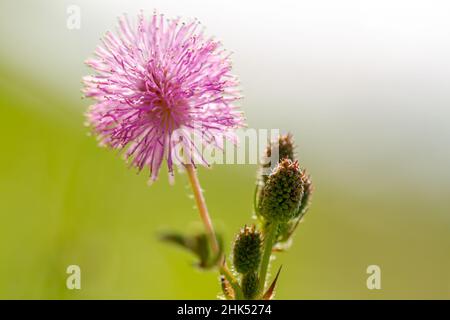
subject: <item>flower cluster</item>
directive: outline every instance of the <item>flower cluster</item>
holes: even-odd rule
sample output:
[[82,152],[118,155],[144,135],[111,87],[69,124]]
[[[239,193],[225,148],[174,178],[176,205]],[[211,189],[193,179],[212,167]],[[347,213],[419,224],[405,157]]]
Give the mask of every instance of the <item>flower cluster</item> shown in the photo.
[[[255,210],[261,231],[257,231],[255,226],[245,227],[237,236],[234,244],[233,253],[234,269],[241,274],[240,284],[245,298],[250,299],[256,298],[269,299],[273,296],[277,276],[270,287],[265,289],[266,277],[272,252],[279,250],[286,250],[290,243],[291,237],[301,219],[308,210],[313,190],[311,179],[304,169],[301,169],[298,162],[295,158],[293,141],[291,135],[279,136],[279,140],[269,145],[264,156],[268,160],[276,151],[279,156],[278,162],[269,175],[265,175],[261,169],[257,182]],[[260,242],[261,237],[265,240]],[[280,149],[274,151],[276,147]]]

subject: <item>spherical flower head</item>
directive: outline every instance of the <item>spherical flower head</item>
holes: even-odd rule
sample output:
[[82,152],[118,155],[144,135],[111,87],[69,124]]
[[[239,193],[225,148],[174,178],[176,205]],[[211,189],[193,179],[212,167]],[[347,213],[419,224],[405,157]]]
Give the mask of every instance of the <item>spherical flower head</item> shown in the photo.
[[101,144],[124,151],[124,155],[139,171],[146,167],[149,168],[152,181],[156,179],[162,163],[165,159],[171,176],[176,163],[208,164],[194,141],[199,135],[203,146],[211,144],[220,148],[224,137],[235,143],[234,129],[244,126],[243,116],[234,104],[240,97],[237,78],[231,74],[231,64],[228,53],[222,49],[220,43],[212,38],[206,38],[197,21],[183,23],[178,19],[165,19],[163,15],[154,14],[147,20],[141,12],[136,25],[132,25],[126,16],[120,17],[117,34],[108,31],[95,51],[95,58],[86,61],[87,65],[95,70],[97,74],[83,77],[85,95],[94,99],[95,103],[87,111],[87,122],[98,136]]
[[292,219],[298,210],[303,196],[303,188],[304,172],[300,169],[297,161],[293,162],[288,159],[283,159],[269,176],[262,190],[262,196],[259,205],[259,211],[261,216],[269,222],[275,221],[273,222],[283,223]]
[[256,271],[259,266],[261,258],[261,249],[262,241],[260,232],[256,230],[255,226],[250,226],[252,227],[245,226],[240,232],[237,236],[234,244],[233,253],[233,262],[234,266],[238,272],[244,274]]

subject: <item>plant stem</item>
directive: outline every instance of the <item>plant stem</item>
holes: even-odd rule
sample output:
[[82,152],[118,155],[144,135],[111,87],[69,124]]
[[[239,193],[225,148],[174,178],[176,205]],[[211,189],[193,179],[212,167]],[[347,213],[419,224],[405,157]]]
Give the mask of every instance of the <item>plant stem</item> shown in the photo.
[[278,226],[278,222],[272,222],[266,229],[264,236],[264,243],[263,254],[260,268],[259,277],[259,286],[258,290],[259,296],[264,296],[264,290],[266,279],[267,274],[271,256],[273,244],[277,233]]
[[254,210],[256,215],[260,214],[259,213],[258,202],[258,198],[259,186],[260,185],[256,184],[254,192],[253,201]]
[[203,194],[200,184],[198,179],[196,170],[192,164],[185,164],[185,166],[194,195],[201,219],[205,227],[208,238],[212,249],[215,254],[219,254],[219,246],[217,238],[211,221]]
[[[191,184],[198,209],[200,214],[201,219],[205,227],[210,244],[213,251],[216,255],[220,254],[220,250],[218,242],[213,226],[206,204],[200,184],[198,179],[196,170],[192,164],[185,164],[185,167],[188,174],[189,180]],[[238,282],[231,272],[228,268],[225,259],[223,259],[223,263],[219,261],[220,265],[219,268],[221,274],[225,276],[227,280],[231,285],[235,293],[235,299],[243,299],[242,289],[240,287]]]

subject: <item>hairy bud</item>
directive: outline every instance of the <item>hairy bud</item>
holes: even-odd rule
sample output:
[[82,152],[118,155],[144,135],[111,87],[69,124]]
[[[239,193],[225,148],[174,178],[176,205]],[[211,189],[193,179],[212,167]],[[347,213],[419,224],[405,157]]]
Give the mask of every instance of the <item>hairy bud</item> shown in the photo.
[[240,232],[237,236],[234,244],[233,253],[233,260],[234,266],[238,272],[244,274],[256,271],[259,266],[261,258],[261,246],[262,244],[261,235],[255,228],[255,226],[249,227],[245,226]]
[[293,162],[288,159],[283,159],[269,176],[263,187],[259,204],[259,214],[268,221],[275,221],[281,223],[286,222],[293,218],[299,209],[303,195],[303,191],[304,172],[300,169],[297,161]]
[[277,232],[275,249],[279,251],[283,251],[287,249],[290,245],[292,236],[306,212],[308,211],[309,206],[311,202],[313,187],[312,182],[310,176],[305,174],[303,181],[303,187],[304,191],[302,199],[299,208],[296,212],[292,220],[279,224]]
[[266,161],[264,166],[265,168],[270,167],[270,163],[268,163],[271,158],[272,154],[277,154],[275,148],[278,148],[278,159],[276,159],[276,163],[283,159],[287,159],[294,160],[294,151],[295,147],[293,141],[292,134],[283,135],[279,136],[278,140],[278,144],[271,142],[266,149],[265,154]]
[[255,298],[258,291],[259,280],[256,272],[250,272],[248,273],[243,275],[241,284],[243,293],[245,299],[253,299]]

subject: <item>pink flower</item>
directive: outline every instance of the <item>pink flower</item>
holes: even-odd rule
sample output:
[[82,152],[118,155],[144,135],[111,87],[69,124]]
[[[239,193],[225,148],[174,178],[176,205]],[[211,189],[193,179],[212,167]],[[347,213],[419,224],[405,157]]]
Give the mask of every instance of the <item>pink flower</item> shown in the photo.
[[233,104],[240,96],[237,78],[230,73],[231,65],[228,54],[214,38],[205,38],[197,21],[183,23],[178,19],[166,19],[161,15],[154,14],[148,21],[141,12],[136,26],[132,26],[126,16],[120,17],[117,35],[108,31],[95,52],[96,57],[85,62],[95,70],[97,74],[83,77],[85,95],[94,99],[96,103],[89,107],[87,114],[88,123],[98,136],[101,144],[124,151],[125,158],[140,171],[145,167],[149,168],[152,181],[156,179],[163,161],[166,160],[170,176],[172,176],[176,156],[175,149],[181,147],[184,163],[200,163],[208,165],[200,150],[195,146],[193,137],[197,134],[188,134],[195,128],[201,136],[203,145],[212,144],[221,149],[223,136],[234,141],[233,130],[244,125],[243,114]]

